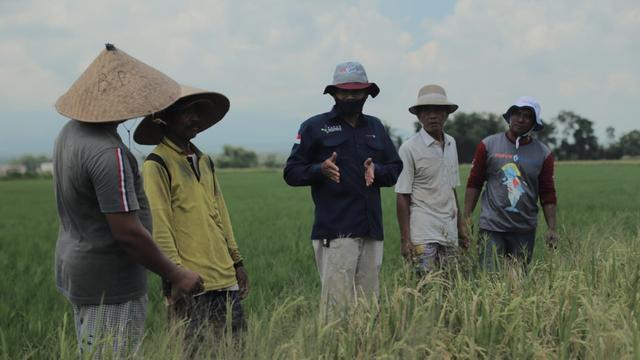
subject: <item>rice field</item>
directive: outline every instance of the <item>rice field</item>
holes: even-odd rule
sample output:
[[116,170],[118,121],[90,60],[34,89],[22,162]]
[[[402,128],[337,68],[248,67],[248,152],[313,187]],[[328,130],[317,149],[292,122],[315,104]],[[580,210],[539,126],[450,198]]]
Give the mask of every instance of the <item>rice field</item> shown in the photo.
[[[459,266],[418,280],[412,277],[399,256],[399,233],[395,215],[395,196],[392,189],[383,190],[385,249],[381,279],[381,298],[377,304],[360,304],[348,321],[323,324],[317,318],[320,286],[309,240],[313,209],[308,188],[290,188],[283,182],[280,171],[222,171],[218,174],[233,221],[236,235],[251,280],[251,292],[244,304],[249,326],[242,343],[224,337],[202,345],[196,357],[234,359],[347,359],[394,358],[521,359],[640,359],[640,163],[557,164],[559,247],[553,254],[545,248],[541,237],[545,229],[542,218],[532,266],[525,275],[519,268],[507,267],[499,274],[487,274],[477,269],[475,244],[460,260]],[[54,287],[53,256],[58,227],[51,180],[0,181],[0,359],[77,359],[72,309]],[[151,274],[146,338],[138,356],[149,359],[182,359],[185,345],[166,325],[166,310],[160,296],[158,277]],[[469,169],[464,167],[461,174],[463,184]]]

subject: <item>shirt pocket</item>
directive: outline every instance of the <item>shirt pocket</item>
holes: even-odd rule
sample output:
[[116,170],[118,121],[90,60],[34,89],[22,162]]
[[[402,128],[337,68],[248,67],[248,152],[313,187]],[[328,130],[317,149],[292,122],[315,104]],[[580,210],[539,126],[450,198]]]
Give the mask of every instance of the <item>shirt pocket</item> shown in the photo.
[[424,183],[431,184],[435,179],[438,175],[438,171],[440,170],[442,159],[437,157],[431,156],[419,156],[415,158],[415,175],[414,173],[415,178]]
[[330,157],[333,152],[336,152],[338,160],[341,158],[341,153],[344,152],[347,139],[347,136],[335,135],[330,135],[323,138],[321,142],[322,147],[318,153],[319,155],[319,161],[323,161]]
[[372,158],[373,162],[378,162],[383,159],[385,147],[383,141],[378,137],[373,138],[369,136],[366,141],[366,158]]

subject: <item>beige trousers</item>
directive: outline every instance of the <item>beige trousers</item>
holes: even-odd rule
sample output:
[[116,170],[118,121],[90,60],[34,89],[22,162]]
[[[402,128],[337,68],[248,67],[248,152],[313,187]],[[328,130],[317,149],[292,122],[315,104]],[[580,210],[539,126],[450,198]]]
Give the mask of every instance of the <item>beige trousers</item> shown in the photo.
[[378,278],[383,256],[383,242],[365,238],[336,238],[329,241],[324,245],[324,240],[313,240],[312,243],[322,286],[321,293],[321,317],[328,319],[344,316],[355,303],[363,296],[368,300],[377,299],[379,292],[379,282]]

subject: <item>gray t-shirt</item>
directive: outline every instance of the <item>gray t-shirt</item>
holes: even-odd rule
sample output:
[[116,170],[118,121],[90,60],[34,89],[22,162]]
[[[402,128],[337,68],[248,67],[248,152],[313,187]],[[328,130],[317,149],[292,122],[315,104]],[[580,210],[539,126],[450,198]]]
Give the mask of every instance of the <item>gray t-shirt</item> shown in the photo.
[[151,217],[135,158],[125,146],[118,135],[114,124],[90,124],[71,120],[62,129],[56,140],[54,148],[54,184],[60,225],[55,258],[56,283],[59,290],[74,304],[122,303],[146,294],[146,269],[133,260],[114,240],[104,214],[135,211],[143,225],[151,230]]
[[524,144],[517,149],[504,133],[498,133],[490,136],[482,140],[486,149],[486,188],[482,195],[481,210],[479,224],[481,229],[499,232],[527,232],[536,230],[538,214],[539,177],[545,160],[550,153],[550,149],[535,138],[530,143]]

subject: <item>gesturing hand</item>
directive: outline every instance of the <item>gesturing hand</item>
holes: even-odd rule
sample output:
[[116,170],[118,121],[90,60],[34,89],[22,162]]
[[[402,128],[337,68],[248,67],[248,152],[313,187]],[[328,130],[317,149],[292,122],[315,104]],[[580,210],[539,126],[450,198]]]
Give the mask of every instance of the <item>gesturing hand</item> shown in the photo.
[[337,183],[341,182],[340,181],[340,174],[338,166],[336,164],[337,153],[333,152],[331,156],[321,163],[321,171],[324,176]]
[[375,165],[372,160],[371,158],[367,158],[364,163],[365,171],[364,175],[365,181],[366,186],[368,187],[372,185],[374,181],[375,175]]

